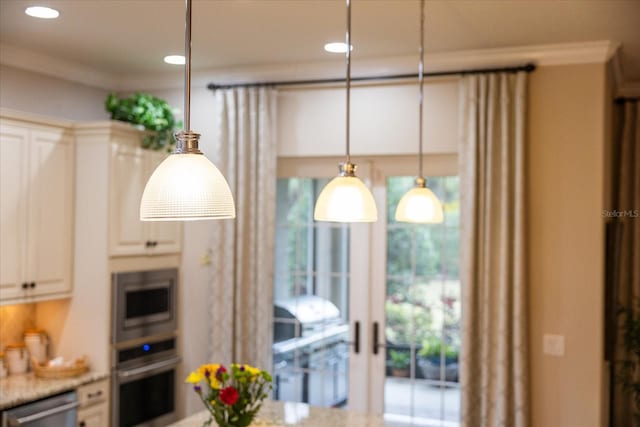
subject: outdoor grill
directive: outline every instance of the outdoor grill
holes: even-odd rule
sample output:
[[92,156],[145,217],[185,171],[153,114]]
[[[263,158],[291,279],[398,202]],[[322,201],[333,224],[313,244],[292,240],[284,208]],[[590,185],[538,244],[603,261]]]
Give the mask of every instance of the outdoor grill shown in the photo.
[[274,315],[275,319],[273,353],[274,361],[275,399],[303,402],[324,406],[337,406],[345,403],[347,397],[348,353],[348,324],[342,319],[340,311],[332,302],[317,296],[303,296],[296,298],[276,301],[274,305]]

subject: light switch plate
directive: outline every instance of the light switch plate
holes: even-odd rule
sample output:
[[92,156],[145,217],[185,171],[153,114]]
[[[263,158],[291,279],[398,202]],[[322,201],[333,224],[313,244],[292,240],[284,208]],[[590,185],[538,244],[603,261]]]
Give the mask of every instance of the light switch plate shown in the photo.
[[563,335],[559,335],[545,334],[543,337],[543,350],[544,354],[552,356],[559,357],[564,356],[565,352],[565,339]]

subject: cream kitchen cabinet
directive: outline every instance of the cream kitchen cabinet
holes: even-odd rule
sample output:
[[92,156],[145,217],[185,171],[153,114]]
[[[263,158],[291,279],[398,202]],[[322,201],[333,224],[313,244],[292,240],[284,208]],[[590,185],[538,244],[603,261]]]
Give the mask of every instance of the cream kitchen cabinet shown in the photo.
[[67,126],[37,123],[3,112],[0,119],[0,233],[2,237],[0,251],[0,303],[8,304],[69,296],[72,289],[74,196],[74,140]]
[[109,383],[107,379],[82,386],[77,389],[78,397],[80,404],[77,415],[77,427],[109,427]]
[[153,255],[177,253],[181,251],[181,226],[179,222],[142,222],[139,218],[139,205],[147,181],[159,163],[167,157],[168,153],[147,150],[139,147],[139,139],[136,139],[136,144],[126,144],[121,141],[111,144],[111,173],[112,177],[110,211],[110,255],[115,256],[144,255]]
[[[180,222],[142,222],[139,218],[139,205],[146,182],[158,164],[166,157],[168,153],[143,149],[139,146],[145,133],[126,123],[110,121],[108,122],[78,123],[75,127],[78,155],[82,161],[78,169],[79,207],[83,213],[86,203],[95,203],[107,210],[93,211],[92,217],[96,218],[94,232],[107,226],[108,251],[110,257],[125,257],[176,254],[181,253],[182,243],[182,226]],[[108,192],[101,194],[94,193],[103,190]],[[106,200],[100,196],[108,196]]]

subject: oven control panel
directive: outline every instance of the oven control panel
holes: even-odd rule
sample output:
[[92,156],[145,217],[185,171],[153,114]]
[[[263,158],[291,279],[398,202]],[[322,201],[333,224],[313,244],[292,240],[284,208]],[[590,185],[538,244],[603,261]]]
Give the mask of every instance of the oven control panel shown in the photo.
[[119,364],[129,361],[155,355],[169,351],[175,351],[176,347],[176,342],[175,337],[167,340],[144,343],[123,349],[118,351],[117,359]]

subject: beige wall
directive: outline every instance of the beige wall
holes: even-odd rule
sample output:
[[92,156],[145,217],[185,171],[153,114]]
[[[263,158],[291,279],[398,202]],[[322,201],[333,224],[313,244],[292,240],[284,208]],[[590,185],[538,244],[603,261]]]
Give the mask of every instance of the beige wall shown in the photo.
[[[351,104],[351,151],[357,164],[359,156],[372,155],[416,154],[418,147],[418,89],[415,82],[399,82],[357,85],[352,89]],[[278,155],[282,157],[323,156],[342,156],[345,152],[345,87],[301,87],[280,89],[278,97]],[[430,79],[424,85],[424,148],[426,153],[457,153],[458,107],[458,77]]]
[[[543,67],[532,73],[530,82],[528,176],[531,345],[531,386],[533,427],[597,427],[602,416],[602,340],[604,223],[600,215],[603,207],[606,116],[605,64]],[[319,89],[283,91],[279,101],[280,135],[279,156],[342,155],[344,98],[341,90],[324,93]],[[370,112],[366,114],[355,113],[353,119],[354,156],[369,154],[410,153],[416,142],[414,85],[380,86],[374,91],[354,89],[354,106]],[[0,70],[0,106],[41,114],[78,120],[106,118],[102,105],[106,92],[2,66]],[[208,327],[204,317],[208,306],[209,267],[198,262],[209,246],[210,228],[205,224],[186,224],[183,263],[184,292],[181,299],[185,369],[189,369],[206,360]],[[426,137],[427,152],[455,152],[457,141],[457,84],[453,79],[426,84]],[[192,95],[192,128],[202,133],[202,146],[206,153],[215,144],[212,126],[214,114],[213,93],[203,88],[194,88]],[[567,351],[563,357],[544,356],[542,352],[542,336],[546,333],[565,335]],[[182,108],[182,90],[157,92],[178,108]],[[186,413],[201,409],[193,394],[187,393]],[[391,121],[381,128],[383,117],[374,115],[391,105]],[[24,97],[26,89],[34,94]]]
[[[604,166],[606,119],[606,68],[604,64],[544,67],[531,74],[529,95],[528,209],[530,312],[531,327],[530,334],[532,415],[533,427],[588,427],[601,425],[602,414],[603,333],[604,222],[601,213],[604,197]],[[542,346],[544,333],[563,335],[565,339],[565,356],[559,357],[544,356]]]
[[104,101],[107,95],[108,91],[12,67],[0,64],[0,107],[58,118],[73,120],[102,120],[110,118],[104,108]]

